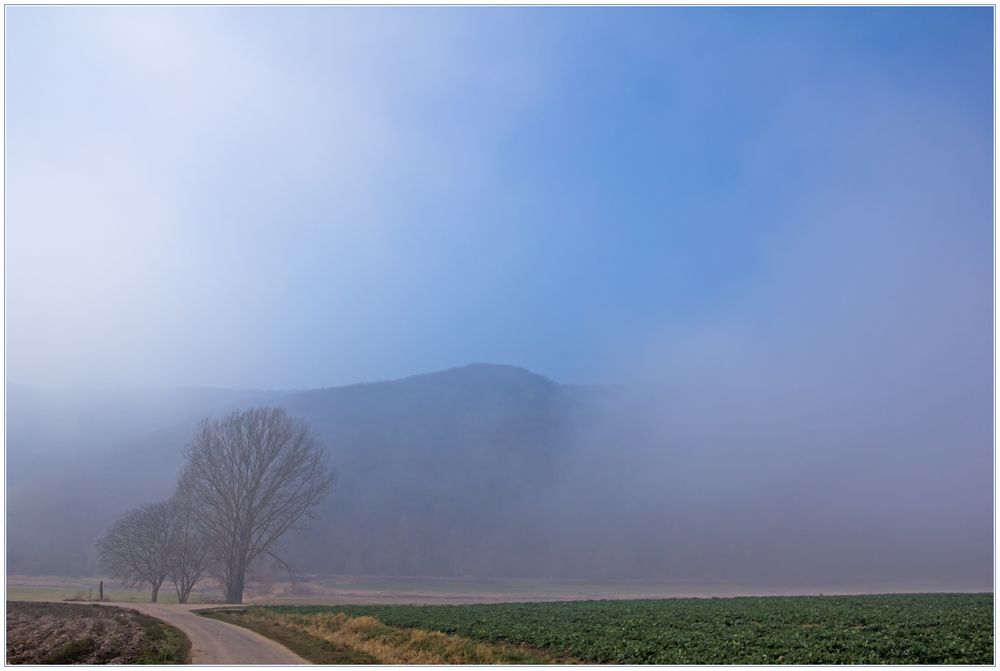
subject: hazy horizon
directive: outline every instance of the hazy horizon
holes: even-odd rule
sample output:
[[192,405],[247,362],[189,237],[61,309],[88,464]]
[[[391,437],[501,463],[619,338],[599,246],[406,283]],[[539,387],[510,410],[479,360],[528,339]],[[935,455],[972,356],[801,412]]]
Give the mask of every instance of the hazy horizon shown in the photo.
[[99,386],[82,382],[77,385],[53,385],[28,383],[17,380],[8,380],[7,384],[29,388],[66,391],[95,389],[114,390],[142,389],[157,390],[232,391],[291,392],[318,390],[397,381],[422,376],[468,368],[483,367],[511,368],[542,376],[557,384],[577,386],[615,386],[622,383],[613,381],[597,383],[557,380],[521,366],[502,362],[493,362],[476,361],[459,364],[450,365],[440,369],[405,373],[397,377],[374,379],[362,379],[335,384],[320,384],[314,387],[279,388],[206,386],[178,384],[171,385],[114,384]]

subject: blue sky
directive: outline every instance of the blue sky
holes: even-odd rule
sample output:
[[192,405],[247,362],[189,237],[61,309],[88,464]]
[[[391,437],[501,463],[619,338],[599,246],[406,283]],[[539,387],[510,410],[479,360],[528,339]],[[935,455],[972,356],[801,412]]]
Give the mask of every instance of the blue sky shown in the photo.
[[955,391],[980,390],[992,360],[993,140],[993,8],[521,8],[7,7],[6,279],[8,380],[40,384],[133,384],[295,388],[392,378],[477,361],[517,364],[566,382],[607,382],[632,378],[707,379],[792,379],[803,370],[829,372],[882,366],[890,378],[927,366],[954,376]]

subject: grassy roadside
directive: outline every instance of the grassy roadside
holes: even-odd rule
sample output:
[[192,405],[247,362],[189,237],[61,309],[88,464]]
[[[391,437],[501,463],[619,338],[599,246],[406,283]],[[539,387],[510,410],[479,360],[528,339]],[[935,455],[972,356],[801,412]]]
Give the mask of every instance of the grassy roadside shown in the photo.
[[136,612],[136,618],[144,633],[143,647],[140,653],[131,663],[138,664],[186,664],[190,662],[191,642],[185,634],[175,627],[155,618]]
[[301,656],[316,664],[537,664],[570,663],[579,661],[524,646],[478,641],[452,634],[415,628],[390,627],[370,616],[349,617],[341,613],[332,613],[321,616],[301,616],[276,613],[266,608],[252,607],[244,609],[224,609],[196,611],[201,615],[245,627],[281,643]]
[[246,628],[273,640],[283,645],[297,654],[315,664],[333,665],[344,664],[375,664],[379,661],[364,653],[347,648],[294,628],[285,626],[269,618],[247,616],[245,609],[196,610],[195,612],[200,615]]

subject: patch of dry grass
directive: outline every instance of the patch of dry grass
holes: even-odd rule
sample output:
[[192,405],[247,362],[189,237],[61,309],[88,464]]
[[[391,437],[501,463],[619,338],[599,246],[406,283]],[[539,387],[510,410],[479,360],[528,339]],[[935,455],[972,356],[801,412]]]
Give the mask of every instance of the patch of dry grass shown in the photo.
[[286,626],[274,618],[263,616],[259,612],[249,613],[243,609],[226,609],[195,611],[200,615],[244,627],[273,640],[283,645],[314,664],[325,665],[350,665],[377,664],[378,660],[364,653],[313,635],[300,628]]
[[328,642],[336,649],[349,650],[369,657],[376,663],[399,665],[408,664],[530,664],[573,663],[579,660],[554,656],[544,651],[506,644],[482,642],[446,633],[413,628],[390,627],[371,616],[350,617],[342,613],[286,614],[251,608],[241,612],[230,620],[256,630],[263,627],[278,628]]

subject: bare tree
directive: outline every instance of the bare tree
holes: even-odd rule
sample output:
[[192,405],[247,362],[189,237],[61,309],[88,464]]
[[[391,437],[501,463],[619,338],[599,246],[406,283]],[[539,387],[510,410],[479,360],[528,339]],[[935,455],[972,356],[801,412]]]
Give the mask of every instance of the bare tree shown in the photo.
[[151,601],[156,603],[159,590],[168,573],[169,555],[172,532],[172,512],[170,503],[163,502],[152,504],[145,504],[128,512],[110,528],[106,535],[98,541],[97,547],[102,568],[111,575],[121,580],[126,586],[138,587],[148,583],[152,588]]
[[168,576],[175,586],[179,603],[187,603],[192,590],[202,578],[206,576],[210,566],[210,547],[197,524],[191,494],[183,478],[175,495],[170,501],[172,530],[167,563]]
[[219,568],[227,603],[242,603],[247,569],[256,560],[269,557],[287,567],[275,550],[277,539],[298,524],[324,498],[333,481],[324,453],[306,423],[290,418],[282,408],[257,408],[231,414],[220,420],[203,423],[187,449],[186,456],[188,463],[181,479],[190,495],[195,517]]

